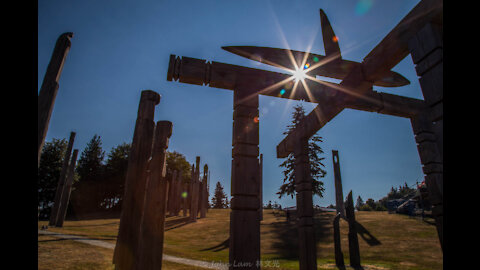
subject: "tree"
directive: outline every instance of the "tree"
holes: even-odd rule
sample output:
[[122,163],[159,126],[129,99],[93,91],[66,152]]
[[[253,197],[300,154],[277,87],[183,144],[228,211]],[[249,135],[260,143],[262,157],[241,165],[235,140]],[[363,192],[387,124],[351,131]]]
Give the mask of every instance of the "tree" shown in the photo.
[[101,137],[95,134],[93,138],[91,139],[82,153],[78,161],[77,172],[80,178],[81,182],[87,181],[91,181],[93,182],[101,180],[103,176],[102,174],[104,169],[103,160],[105,155],[105,151],[103,151],[102,146]]
[[66,139],[57,139],[53,138],[51,142],[45,142],[42,150],[38,172],[38,195],[39,219],[49,219],[49,218],[55,195],[61,170],[63,165],[65,155],[67,147],[67,143]]
[[359,195],[356,202],[355,208],[358,210],[364,205],[364,201],[363,200]]
[[272,209],[273,208],[271,200],[269,200],[268,203],[264,208],[265,209]]
[[[319,155],[324,153],[318,143],[323,142],[322,137],[315,135],[309,139],[309,154],[308,152],[310,167],[310,173],[312,180],[312,188],[313,194],[323,197],[324,183],[318,179],[325,176],[326,172],[323,168],[326,166],[321,162],[325,159]],[[285,194],[289,195],[293,198],[295,194],[295,179],[294,168],[295,158],[292,152],[290,153],[285,161],[279,166],[285,168],[283,172],[284,176],[283,183],[277,193],[281,199]],[[282,134],[287,135],[295,129],[296,127],[305,116],[305,112],[302,105],[294,106],[294,111],[292,114],[292,124],[287,127],[287,131]]]
[[181,173],[183,181],[187,181],[191,176],[191,165],[186,159],[184,155],[175,151],[171,152],[167,151],[166,156],[166,162],[167,172],[166,177],[167,179],[171,179],[174,170],[175,171],[176,170]]
[[361,206],[357,209],[360,211],[371,211],[375,210],[370,206],[371,205],[365,204]]
[[371,207],[373,209],[375,209],[376,205],[375,201],[371,198],[369,198],[365,203]]
[[123,200],[125,180],[128,167],[128,159],[131,147],[131,144],[127,143],[123,143],[111,149],[109,154],[105,165],[104,178],[102,182],[104,193],[103,204],[105,208],[114,210],[119,211]]
[[75,171],[78,173],[79,181],[74,184],[75,189],[72,193],[72,201],[75,206],[75,210],[77,214],[82,213],[86,213],[97,212],[105,209],[105,205],[102,206],[104,192],[102,184],[105,174],[104,175],[105,170],[103,162],[105,152],[102,148],[101,137],[95,134],[93,138],[88,142],[78,161],[78,165]]
[[212,200],[212,208],[227,208],[228,206],[228,200],[227,195],[226,195],[220,182],[217,182],[216,186]]

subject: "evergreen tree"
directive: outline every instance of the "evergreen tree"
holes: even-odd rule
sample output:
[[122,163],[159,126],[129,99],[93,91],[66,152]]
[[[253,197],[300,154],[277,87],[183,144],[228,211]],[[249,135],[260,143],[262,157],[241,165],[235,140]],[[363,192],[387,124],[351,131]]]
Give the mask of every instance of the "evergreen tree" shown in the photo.
[[61,170],[63,165],[65,154],[67,147],[67,141],[64,139],[57,139],[53,138],[51,142],[45,142],[42,150],[38,172],[38,195],[39,219],[45,220],[49,218],[55,195]]
[[[323,182],[318,180],[320,178],[326,176],[326,172],[323,168],[326,166],[321,162],[325,159],[319,155],[324,153],[318,144],[323,141],[321,136],[315,135],[309,139],[309,152],[310,172],[312,180],[312,188],[313,194],[323,197],[324,186]],[[278,193],[280,199],[284,194],[289,195],[293,198],[295,194],[295,181],[294,168],[295,158],[292,152],[290,153],[285,161],[279,166],[285,168],[283,172],[284,176],[283,182]],[[282,134],[288,135],[300,122],[305,116],[305,112],[302,105],[294,106],[294,111],[292,114],[292,124],[287,127],[287,131]]]
[[104,203],[105,208],[119,211],[121,208],[121,204],[123,200],[125,180],[128,167],[128,159],[131,147],[131,144],[123,143],[111,149],[105,165],[104,180],[102,181],[104,193],[103,205]]
[[356,202],[355,208],[358,210],[364,205],[364,201],[363,200],[359,195]]
[[212,200],[212,208],[227,208],[228,206],[228,200],[227,195],[226,195],[220,182],[217,182],[216,186]]
[[95,134],[93,138],[91,139],[82,153],[78,161],[77,172],[79,176],[81,182],[88,181],[100,181],[103,176],[102,174],[104,169],[103,160],[105,155],[105,151],[103,151],[102,146],[101,137]]
[[105,172],[103,161],[105,153],[102,148],[101,137],[95,134],[93,138],[88,142],[78,161],[78,165],[76,169],[79,178],[78,182],[74,184],[75,190],[72,191],[71,200],[77,214],[83,213],[82,214],[101,211],[106,209],[104,199],[105,188],[102,182],[105,176],[104,172]]

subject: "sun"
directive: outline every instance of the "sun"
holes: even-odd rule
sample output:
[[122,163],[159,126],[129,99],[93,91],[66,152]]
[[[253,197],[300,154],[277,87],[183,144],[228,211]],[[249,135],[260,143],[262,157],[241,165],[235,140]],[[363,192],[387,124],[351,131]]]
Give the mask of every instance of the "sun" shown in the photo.
[[304,81],[306,77],[306,71],[302,68],[297,68],[296,71],[293,72],[293,76],[296,81]]

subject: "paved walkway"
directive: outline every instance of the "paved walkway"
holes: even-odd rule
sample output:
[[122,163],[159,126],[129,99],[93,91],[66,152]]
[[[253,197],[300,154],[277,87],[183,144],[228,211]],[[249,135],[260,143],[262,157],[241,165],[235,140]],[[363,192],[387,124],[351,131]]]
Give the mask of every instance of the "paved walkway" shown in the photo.
[[[163,254],[163,260],[181,264],[210,269],[228,270],[227,264],[218,262],[208,262],[177,257],[169,255]],[[99,240],[91,239],[79,236],[62,234],[48,231],[44,230],[38,230],[38,235],[47,235],[60,238],[72,240],[80,242],[87,244],[101,247],[105,248],[114,249],[115,245],[111,243]]]

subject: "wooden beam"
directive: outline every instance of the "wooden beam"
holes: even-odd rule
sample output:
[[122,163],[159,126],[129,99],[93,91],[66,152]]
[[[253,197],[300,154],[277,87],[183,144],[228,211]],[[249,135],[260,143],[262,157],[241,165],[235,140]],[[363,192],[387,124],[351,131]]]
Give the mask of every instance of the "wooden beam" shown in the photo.
[[[408,13],[401,21],[367,56],[359,66],[351,70],[351,71],[340,84],[341,89],[346,92],[353,93],[360,96],[368,93],[376,79],[380,78],[387,72],[396,65],[409,53],[408,46],[408,42],[421,28],[432,20],[439,21],[443,21],[443,5],[441,0],[423,0]],[[304,119],[288,136],[277,145],[277,158],[283,158],[293,151],[293,146],[296,137],[310,137],[345,108],[345,104],[357,99],[355,96],[350,95],[342,99],[338,98],[333,102],[324,102],[326,106],[320,104],[308,115]]]
[[[215,64],[208,64],[205,60],[185,57],[180,58],[172,55],[169,70],[169,75],[167,79],[171,80],[175,79],[185,83],[191,83],[199,85],[208,85],[214,87],[223,87],[227,89],[231,89],[240,82],[248,81],[249,91],[263,95],[296,100],[304,100],[320,104],[320,101],[325,100],[339,99],[347,102],[345,107],[348,108],[402,117],[410,117],[414,115],[419,111],[423,109],[423,101],[416,99],[390,94],[370,91],[364,96],[352,99],[347,93],[338,90],[338,84],[330,83],[326,82],[320,83],[310,80],[295,85],[291,75],[233,65],[221,63],[213,62]],[[248,78],[263,78],[260,80],[252,80]],[[241,88],[236,91],[241,91],[246,89]],[[181,65],[182,69],[176,68]]]
[[428,23],[433,22],[443,25],[443,0],[422,0],[405,16],[363,60],[365,76],[368,80],[375,80],[382,76],[382,72],[387,72],[395,66],[410,53],[408,46],[408,43],[415,34]]
[[383,114],[401,117],[410,118],[425,110],[427,107],[426,103],[422,100],[380,92],[372,91],[360,98],[348,100],[346,104],[345,103],[345,108],[354,109],[364,111],[375,112]]
[[59,86],[59,80],[66,58],[71,46],[71,39],[74,33],[68,32],[60,35],[56,42],[54,50],[46,71],[38,97],[38,153],[37,151],[38,159],[38,165],[39,167],[41,152],[43,147],[55,101]]

